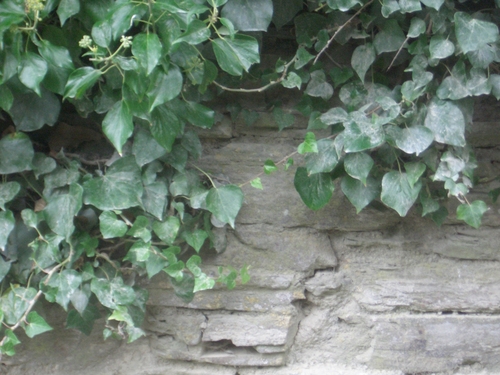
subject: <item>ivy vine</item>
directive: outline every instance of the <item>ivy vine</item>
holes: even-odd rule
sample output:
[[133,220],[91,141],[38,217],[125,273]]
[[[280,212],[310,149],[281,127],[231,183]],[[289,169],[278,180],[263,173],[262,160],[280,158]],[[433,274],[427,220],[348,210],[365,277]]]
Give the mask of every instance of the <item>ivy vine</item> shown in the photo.
[[[296,170],[294,184],[304,203],[313,210],[322,208],[330,201],[338,179],[342,191],[358,212],[377,199],[404,217],[414,205],[440,225],[449,215],[444,203],[450,196],[459,200],[456,217],[477,228],[488,205],[467,198],[470,189],[478,182],[473,172],[477,164],[466,134],[472,118],[472,97],[490,95],[500,99],[499,1],[395,0],[5,0],[0,3],[0,100],[2,137],[0,141],[0,207],[1,353],[13,355],[19,341],[14,331],[22,327],[29,338],[52,329],[35,309],[40,298],[59,304],[67,313],[67,326],[89,334],[96,319],[105,315],[104,337],[120,337],[132,341],[145,334],[141,329],[148,292],[134,283],[135,278],[165,272],[178,296],[190,301],[194,293],[221,283],[231,287],[248,281],[248,269],[219,268],[219,275],[208,275],[201,269],[201,248],[219,246],[213,226],[233,225],[244,200],[241,186],[221,183],[195,165],[203,150],[195,128],[210,129],[219,115],[208,103],[224,92],[259,93],[276,86],[301,92],[302,99],[295,109],[308,119],[308,131],[295,153],[277,161],[267,160],[261,173],[247,183],[262,190],[261,175],[292,166],[296,153],[305,156]],[[293,38],[293,53],[278,57],[271,68],[260,64],[265,35],[277,35],[280,30]],[[62,134],[74,140],[97,142],[105,137],[117,152],[104,160],[87,160],[82,154],[68,150]],[[273,114],[280,132],[294,123],[290,110],[273,102]],[[91,121],[83,127],[60,123],[63,114],[70,109],[84,118],[97,119],[97,126]],[[227,111],[251,124],[257,114],[228,105]],[[335,58],[338,50],[349,53],[350,64],[338,63]],[[327,129],[331,135],[318,141],[316,131]]]

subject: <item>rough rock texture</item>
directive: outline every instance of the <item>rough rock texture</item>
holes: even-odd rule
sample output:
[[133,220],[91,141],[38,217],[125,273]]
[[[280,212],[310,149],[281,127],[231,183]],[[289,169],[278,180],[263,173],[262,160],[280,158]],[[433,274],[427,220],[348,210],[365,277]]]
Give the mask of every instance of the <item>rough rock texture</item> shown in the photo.
[[[219,255],[212,251],[205,256],[204,266],[209,275],[219,265],[250,266],[251,282],[230,291],[222,288],[198,293],[192,302],[186,303],[176,297],[166,278],[159,275],[149,282],[150,300],[145,327],[149,336],[129,345],[102,340],[99,328],[89,337],[65,329],[58,308],[47,308],[44,314],[56,329],[32,340],[24,339],[18,356],[4,359],[0,374],[145,375],[327,375],[494,374],[500,372],[500,278],[498,237],[500,222],[499,207],[491,204],[481,230],[475,230],[450,220],[441,228],[412,212],[405,220],[380,205],[370,206],[357,215],[345,198],[337,193],[327,208],[314,212],[305,207],[293,187],[293,172],[281,172],[262,178],[264,191],[245,187],[245,203],[238,218],[235,230],[220,230],[219,234],[227,249]],[[264,114],[253,127],[231,123],[226,117],[215,131],[205,134],[206,153],[199,166],[234,183],[244,183],[259,173],[266,158],[279,160],[293,151],[305,134],[300,126],[280,133],[273,129],[268,114]],[[469,138],[476,144],[480,177],[499,176],[500,126],[485,110],[480,110]],[[489,189],[499,186],[491,182],[478,188],[473,194],[485,198]],[[253,109],[262,111],[263,105],[256,101]]]

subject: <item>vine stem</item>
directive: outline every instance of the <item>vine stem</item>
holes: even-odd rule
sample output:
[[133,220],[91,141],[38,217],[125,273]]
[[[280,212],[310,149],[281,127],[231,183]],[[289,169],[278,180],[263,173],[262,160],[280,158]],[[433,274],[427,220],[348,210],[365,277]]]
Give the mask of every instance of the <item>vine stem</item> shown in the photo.
[[317,61],[324,52],[328,49],[330,45],[338,34],[367,7],[375,0],[370,0],[365,4],[349,19],[342,25],[339,27],[326,44],[317,55],[313,62],[313,66]]

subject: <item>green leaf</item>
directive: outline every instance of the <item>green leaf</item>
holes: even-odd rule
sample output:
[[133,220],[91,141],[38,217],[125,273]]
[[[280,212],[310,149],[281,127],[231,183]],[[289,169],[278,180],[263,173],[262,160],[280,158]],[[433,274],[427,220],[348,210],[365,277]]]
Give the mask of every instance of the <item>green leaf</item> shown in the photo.
[[352,77],[354,76],[354,74],[353,70],[349,67],[345,67],[341,68],[337,67],[334,67],[329,73],[332,80],[334,84],[334,88],[346,82]]
[[150,103],[150,110],[151,112],[154,108],[171,100],[178,96],[181,91],[183,82],[183,78],[179,68],[174,65],[170,65],[167,73],[165,73],[160,69],[156,69],[151,77],[151,84],[147,93]]
[[475,228],[479,228],[481,224],[481,220],[483,215],[488,209],[488,208],[485,202],[477,200],[469,204],[462,204],[457,207],[457,219],[465,221],[469,225]]
[[27,170],[31,170],[31,162],[34,156],[34,152],[32,144],[28,136],[23,133],[13,133],[15,134],[10,134],[0,139],[0,174],[8,174],[21,172]]
[[295,121],[295,116],[290,113],[285,112],[281,107],[275,107],[273,110],[273,115],[274,119],[278,125],[280,131],[288,127],[292,126]]
[[422,186],[421,182],[416,183],[413,187],[409,183],[407,174],[394,171],[392,171],[385,174],[382,180],[382,186],[381,199],[384,204],[398,212],[400,216],[404,217],[413,205],[418,197],[419,192]]
[[193,276],[184,272],[177,281],[174,277],[170,280],[173,287],[176,295],[182,299],[187,303],[191,301],[194,297],[194,293],[193,290],[195,285],[195,281]]
[[214,187],[210,190],[206,198],[207,210],[211,212],[221,222],[230,224],[234,229],[235,219],[243,203],[243,194],[240,188],[235,185],[225,185],[218,188]]
[[463,12],[457,12],[454,14],[455,28],[455,35],[459,45],[463,53],[467,53],[471,51],[476,51],[486,44],[493,43],[497,40],[499,33],[497,25],[493,23],[472,18],[472,16]]
[[273,12],[272,21],[278,30],[279,29],[292,20],[296,14],[302,10],[303,6],[302,0],[273,0]]
[[461,147],[465,146],[465,139],[464,135],[465,129],[465,120],[461,111],[457,105],[448,101],[436,100],[432,100],[428,107],[427,114],[425,120],[425,126],[431,130],[434,134],[434,139],[438,142]]
[[136,217],[136,218],[132,226],[126,234],[135,238],[139,238],[148,243],[151,239],[150,220],[144,216],[140,215]]
[[201,259],[198,255],[194,255],[186,262],[186,266],[191,272],[195,278],[195,284],[193,290],[194,293],[198,291],[205,290],[213,288],[215,284],[215,280],[209,277],[199,268],[199,264],[201,264]]
[[375,60],[376,56],[376,52],[375,49],[371,43],[366,43],[368,44],[358,46],[354,51],[351,58],[351,65],[363,83],[367,71]]
[[28,324],[24,327],[26,334],[30,339],[37,335],[51,330],[53,329],[37,312],[31,311],[26,318]]
[[140,205],[143,192],[140,170],[136,163],[134,156],[126,156],[115,161],[102,177],[95,178],[85,181],[84,185],[84,203],[93,205],[102,211],[111,210],[124,209]]
[[132,119],[133,118],[127,103],[123,101],[117,101],[106,115],[102,123],[103,131],[107,138],[108,138],[121,156],[122,153],[122,148],[128,138],[132,135],[134,127]]
[[362,113],[357,111],[349,114],[349,121],[344,123],[345,129],[343,133],[344,149],[346,153],[363,151],[377,147],[381,145],[385,142],[385,134],[382,127],[378,124],[372,122]]
[[177,237],[178,232],[180,228],[180,221],[177,217],[173,216],[169,216],[164,222],[155,221],[153,225],[153,230],[156,235],[164,242],[170,245],[172,245]]
[[348,120],[349,117],[347,113],[343,108],[339,107],[334,107],[327,111],[326,113],[322,114],[320,118],[323,123],[327,125],[333,125],[338,123],[342,123]]
[[94,324],[94,321],[100,318],[100,314],[98,309],[93,305],[88,305],[86,309],[80,314],[77,310],[72,310],[68,312],[66,323],[66,328],[71,328],[76,329],[88,336],[90,335]]
[[91,284],[91,290],[96,296],[102,305],[111,309],[116,309],[120,305],[124,306],[132,304],[136,298],[135,290],[129,286],[124,284],[121,277],[117,276],[110,280],[97,278],[92,279]]
[[164,106],[155,108],[151,114],[152,123],[150,129],[153,136],[156,141],[169,152],[172,151],[173,144],[177,136],[181,130],[182,126],[178,118],[174,113]]
[[429,128],[421,126],[413,126],[411,127],[402,129],[400,132],[397,132],[397,137],[395,140],[397,147],[406,153],[409,154],[415,153],[417,156],[428,148],[432,143],[434,139],[434,134]]
[[49,173],[56,169],[56,163],[54,159],[45,155],[41,153],[35,153],[34,157],[32,161],[33,172],[34,172],[36,178],[38,179],[41,175]]
[[75,229],[73,222],[75,217],[82,205],[83,188],[77,184],[71,184],[68,194],[57,195],[50,197],[48,203],[43,212],[48,225],[55,233],[64,237],[65,237],[67,241]]
[[295,69],[299,69],[306,65],[307,63],[313,59],[314,59],[314,55],[310,54],[304,47],[300,47],[297,51],[296,55],[296,59],[294,65]]
[[3,295],[0,301],[1,310],[4,315],[4,322],[9,325],[13,325],[17,323],[26,311],[30,304],[36,296],[37,292],[34,288],[14,287],[7,293]]
[[17,182],[11,181],[1,184],[0,185],[0,208],[5,211],[6,210],[5,205],[7,203],[13,200],[17,194],[18,194],[21,189],[21,185]]
[[5,250],[5,248],[10,232],[14,229],[15,225],[15,220],[12,212],[8,210],[0,212],[0,248],[1,250]]
[[185,120],[191,124],[205,129],[209,129],[213,126],[215,118],[215,112],[201,104],[195,102],[189,101],[174,100],[168,104],[170,109],[172,109],[178,117]]
[[355,153],[347,154],[344,159],[344,168],[347,174],[353,178],[359,180],[365,185],[368,176],[374,164],[373,160],[368,154],[359,152],[361,153]]
[[311,96],[316,97],[320,97],[325,100],[329,100],[332,96],[334,91],[332,86],[326,80],[326,76],[323,70],[317,70],[311,73],[311,78],[305,90],[305,93]]
[[70,98],[79,99],[85,94],[87,90],[93,86],[102,75],[102,71],[87,66],[77,69],[70,74],[68,81],[65,88],[64,93],[63,99]]
[[299,167],[296,172],[294,179],[294,185],[304,203],[310,208],[314,210],[318,210],[328,203],[332,196],[334,189],[334,184],[329,174],[325,173],[319,173],[309,176],[305,167]]
[[61,0],[57,9],[57,14],[58,14],[61,25],[65,25],[64,24],[68,18],[80,12],[80,0]]
[[411,188],[415,187],[414,186],[422,175],[425,172],[426,168],[425,164],[420,162],[409,162],[404,164],[407,175],[408,182]]
[[157,65],[161,57],[162,53],[162,46],[159,38],[157,34],[151,33],[140,33],[134,37],[132,47],[132,54],[137,58],[139,63],[145,70],[148,77],[150,74]]
[[256,39],[250,36],[240,34],[236,34],[234,39],[220,38],[212,41],[212,46],[217,60],[221,68],[221,69],[234,76],[239,76],[242,74],[243,70],[248,72],[249,69],[252,64],[260,62],[259,49],[258,43]]
[[298,147],[297,151],[299,154],[310,153],[318,153],[318,148],[315,135],[313,132],[307,132],[304,141]]
[[161,157],[167,153],[166,149],[159,144],[153,137],[150,132],[140,127],[134,135],[134,142],[132,148],[132,152],[135,156],[137,164],[141,167]]
[[162,269],[168,265],[168,261],[154,252],[151,252],[146,262],[146,270],[148,274],[148,277],[151,278],[155,275],[159,273]]
[[168,201],[168,189],[166,183],[162,181],[158,181],[144,186],[144,192],[142,197],[142,201],[145,211],[151,214],[161,221],[163,218]]
[[258,177],[250,181],[251,186],[257,189],[262,190],[263,190],[263,186],[260,177]]
[[112,30],[110,24],[106,20],[102,20],[95,23],[92,28],[91,33],[92,38],[95,43],[99,46],[104,48],[108,48],[111,43],[112,39]]
[[182,42],[185,42],[192,45],[197,45],[204,42],[210,38],[211,34],[210,30],[207,26],[207,24],[200,20],[192,20],[188,25],[188,27],[184,33],[176,40],[175,40],[174,44]]
[[431,38],[429,45],[429,51],[432,59],[443,59],[448,57],[452,55],[455,51],[455,45],[448,39],[441,35],[436,35]]
[[264,169],[265,174],[270,174],[273,172],[277,171],[278,169],[274,162],[271,160],[269,159],[265,161],[263,169]]
[[194,248],[198,254],[200,250],[208,236],[207,232],[205,230],[197,229],[191,232],[184,232],[183,237],[190,246]]
[[5,331],[5,340],[0,348],[0,352],[7,355],[12,356],[15,354],[14,346],[20,344],[21,342],[13,332],[10,328]]
[[406,39],[404,34],[398,23],[396,19],[387,19],[384,23],[380,25],[381,30],[376,35],[374,39],[373,44],[378,54],[386,52],[391,52],[398,51],[400,47],[404,44]]
[[45,124],[54,125],[59,116],[61,105],[59,98],[55,95],[41,87],[41,97],[33,92],[23,94],[15,95],[13,103],[10,110],[10,114],[16,126],[17,131],[33,131],[42,128]]
[[359,4],[363,4],[361,0],[327,0],[327,3],[330,8],[334,10],[339,10],[343,12],[347,11],[353,7]]
[[47,72],[48,68],[47,63],[44,59],[37,54],[28,52],[22,56],[18,74],[19,76],[19,80],[27,87],[31,89],[41,96],[40,85]]
[[248,283],[249,282],[251,278],[248,272],[249,266],[245,265],[245,266],[241,268],[240,273],[241,282],[243,285]]
[[355,179],[349,176],[342,177],[341,186],[342,191],[351,203],[356,209],[357,213],[358,213],[380,195],[380,188],[379,184],[374,178],[368,177],[364,184],[360,179]]
[[71,296],[80,286],[82,282],[82,277],[77,271],[70,269],[66,269],[58,273],[54,274],[47,283],[43,282],[44,294],[48,301],[52,302],[56,302],[60,305],[67,311],[67,307]]
[[286,77],[287,78],[280,83],[286,88],[290,88],[290,89],[295,87],[300,90],[302,84],[302,80],[299,75],[293,72],[289,72]]
[[[1,258],[0,261],[0,281],[2,281],[9,272],[11,268],[11,262],[6,261]],[[0,321],[2,320],[1,317],[4,314],[0,314]]]
[[438,12],[440,8],[445,1],[446,0],[420,0],[422,3],[428,7],[434,8]]
[[320,173],[326,173],[330,172],[337,166],[338,162],[338,156],[334,141],[330,139],[322,139],[317,142],[317,153],[310,153],[306,155],[305,160],[307,171],[309,175]]
[[222,16],[230,20],[236,29],[243,31],[266,31],[271,21],[273,14],[273,5],[272,0],[231,0],[226,3],[222,10]]
[[128,229],[127,224],[123,221],[118,219],[115,213],[108,211],[103,211],[99,217],[99,225],[101,233],[104,239],[113,238],[117,237],[120,238],[124,236]]
[[407,34],[407,37],[412,38],[416,38],[418,37],[426,31],[426,24],[424,20],[416,17],[415,17],[411,19],[411,22],[409,30]]
[[0,108],[8,112],[12,106],[12,105],[14,101],[14,97],[11,90],[5,85],[0,85]]
[[124,260],[128,260],[134,264],[147,261],[151,253],[151,243],[147,241],[146,242],[139,240],[132,245],[124,259]]
[[75,69],[70,53],[68,49],[64,47],[52,44],[47,40],[40,40],[38,47],[40,54],[46,62],[59,68],[66,69],[64,70],[72,71]]

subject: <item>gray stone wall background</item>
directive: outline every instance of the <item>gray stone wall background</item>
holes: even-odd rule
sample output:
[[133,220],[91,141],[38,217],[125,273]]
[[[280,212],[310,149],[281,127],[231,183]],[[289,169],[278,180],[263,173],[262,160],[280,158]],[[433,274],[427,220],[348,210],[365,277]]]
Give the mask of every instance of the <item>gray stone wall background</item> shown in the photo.
[[[17,356],[2,358],[1,374],[202,375],[301,375],[492,374],[500,372],[500,294],[499,207],[491,204],[479,231],[450,220],[440,228],[413,212],[403,220],[392,211],[381,206],[368,207],[358,215],[346,199],[338,192],[326,208],[313,213],[303,204],[293,187],[293,170],[262,177],[264,191],[245,187],[245,204],[238,218],[235,230],[218,229],[218,237],[227,247],[223,253],[207,252],[204,260],[205,270],[215,272],[217,265],[250,266],[251,282],[230,291],[223,288],[200,292],[189,305],[176,298],[165,277],[159,275],[147,284],[150,294],[146,328],[148,336],[131,344],[103,340],[98,326],[90,337],[65,329],[61,311],[48,306],[42,312],[56,329],[31,340],[25,338]],[[264,103],[258,101],[244,105],[261,112],[261,118],[251,127],[223,118],[214,131],[204,134],[205,152],[199,167],[233,183],[244,183],[259,173],[266,159],[279,160],[293,151],[304,138],[304,125],[299,116],[296,127],[278,133]],[[478,103],[470,137],[477,149],[479,177],[486,179],[500,175],[500,130],[494,101]],[[474,194],[488,201],[487,194],[498,182],[491,181],[478,187]],[[456,202],[450,202],[450,211],[454,210]]]

